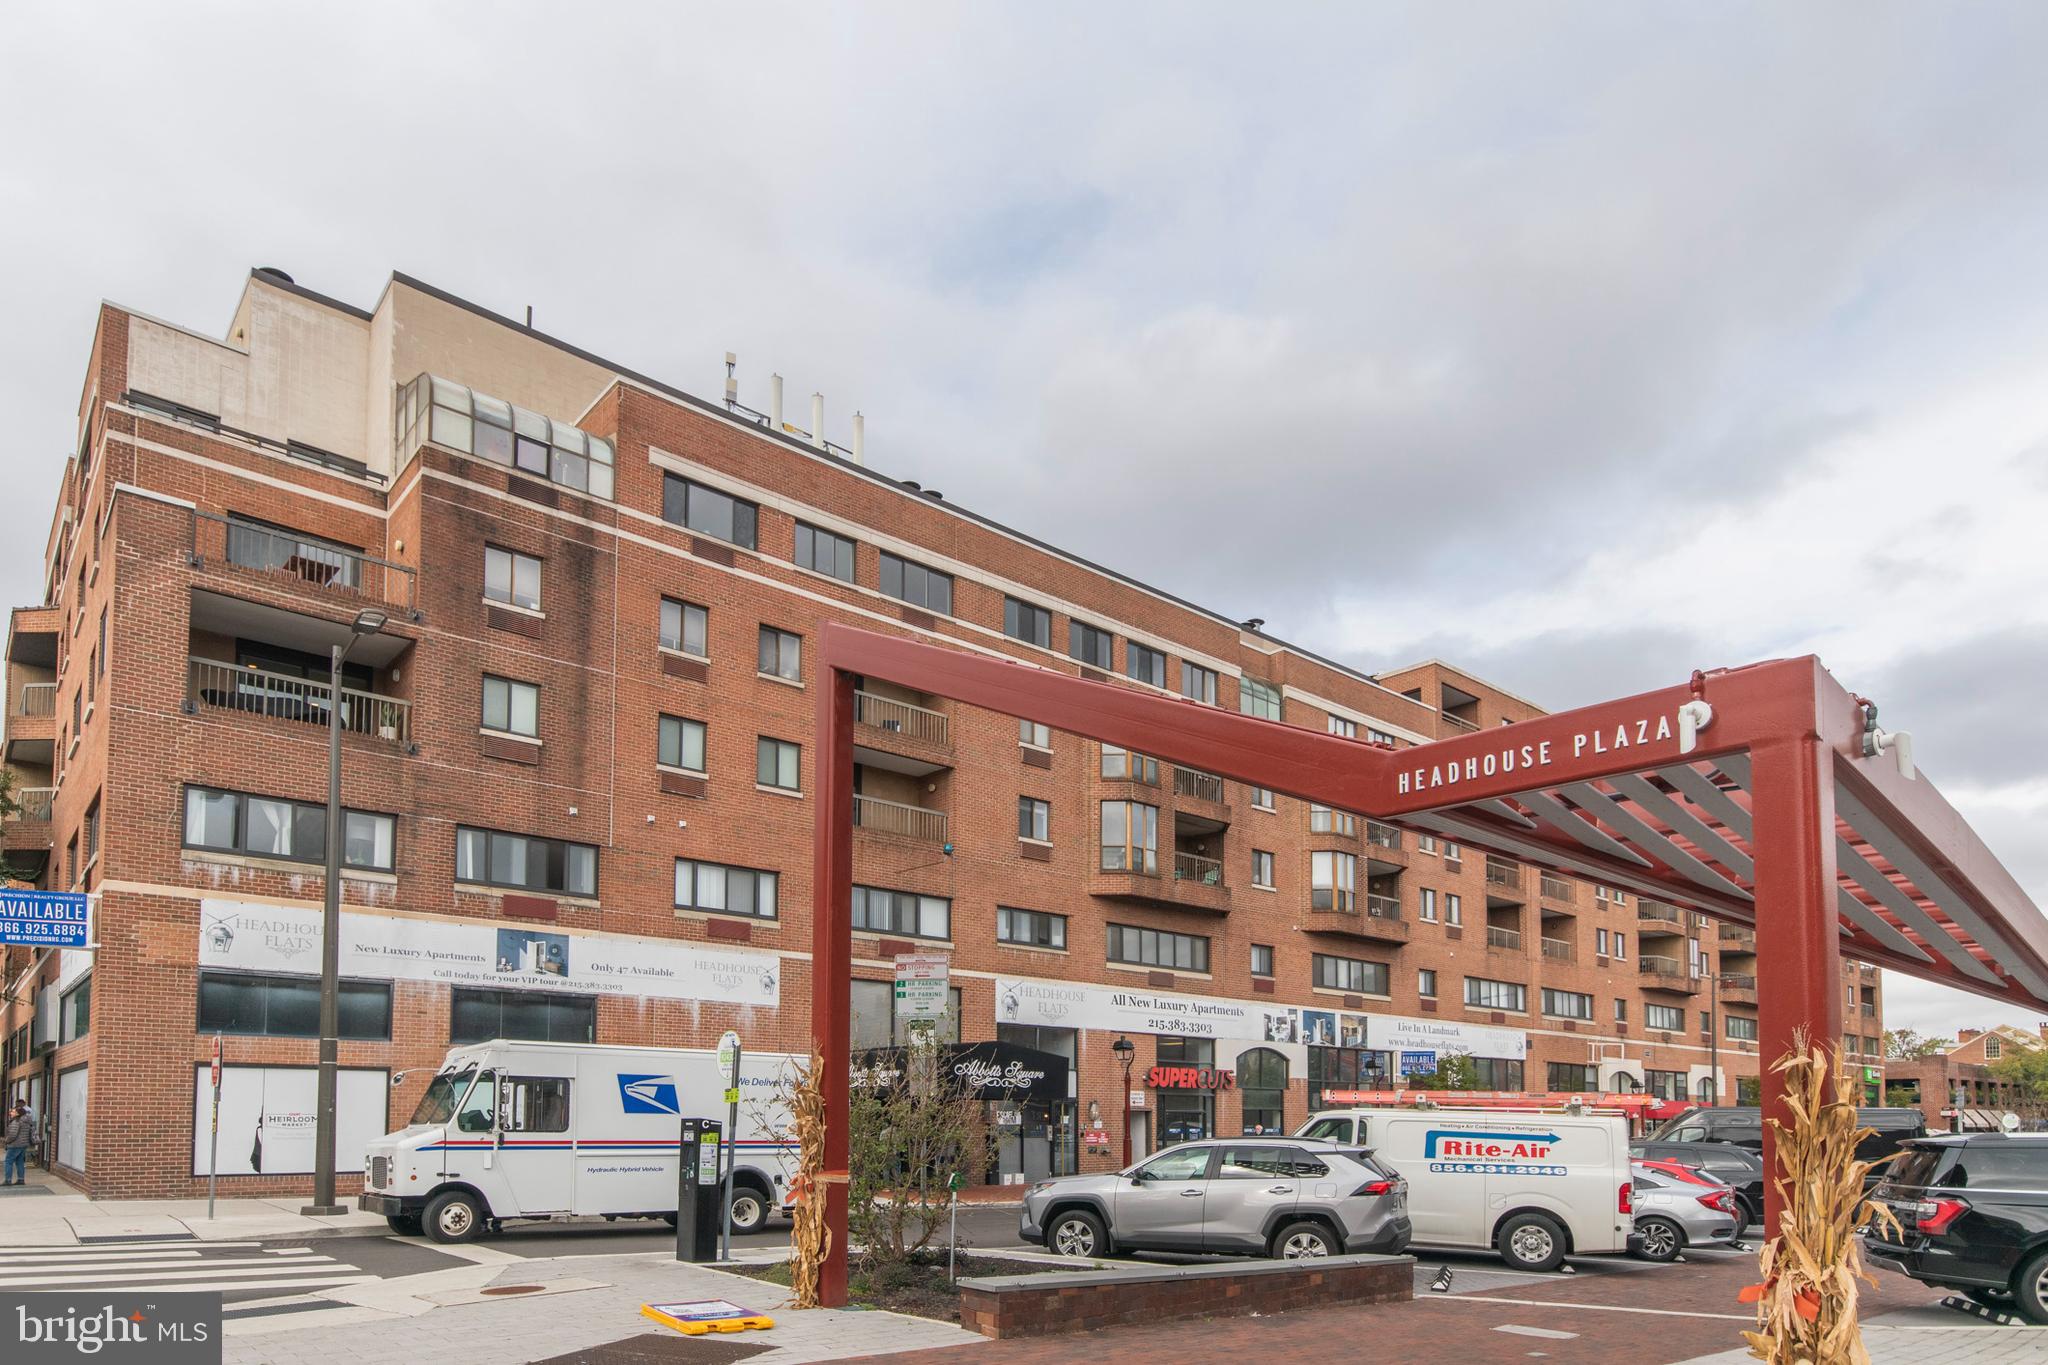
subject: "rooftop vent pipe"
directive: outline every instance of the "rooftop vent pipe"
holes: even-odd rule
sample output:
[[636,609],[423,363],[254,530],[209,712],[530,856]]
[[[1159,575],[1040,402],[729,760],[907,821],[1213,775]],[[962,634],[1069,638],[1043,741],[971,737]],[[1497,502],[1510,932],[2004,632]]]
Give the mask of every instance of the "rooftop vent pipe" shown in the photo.
[[770,428],[780,433],[784,426],[783,413],[783,378],[779,373],[771,374],[770,387]]
[[824,415],[824,400],[821,393],[814,392],[811,398],[811,413],[812,427],[810,435],[814,447],[823,450],[826,446],[826,441],[823,435]]
[[853,415],[851,457],[854,463],[864,466],[864,416],[858,411]]

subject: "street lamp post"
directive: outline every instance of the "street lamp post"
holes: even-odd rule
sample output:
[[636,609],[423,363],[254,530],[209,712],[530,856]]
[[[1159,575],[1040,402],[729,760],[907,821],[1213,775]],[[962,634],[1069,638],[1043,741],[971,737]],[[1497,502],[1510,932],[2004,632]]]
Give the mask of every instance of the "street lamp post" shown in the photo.
[[332,646],[329,707],[329,763],[325,850],[325,888],[322,934],[319,1064],[317,1085],[314,1187],[313,1202],[300,1210],[306,1216],[338,1216],[348,1211],[335,1200],[336,1094],[338,1074],[338,984],[340,921],[340,873],[342,841],[341,771],[343,720],[342,669],[347,656],[360,638],[381,632],[389,617],[381,610],[365,609],[357,614],[347,641]]
[[1723,1102],[1720,1084],[1721,1076],[1718,1058],[1718,1041],[1723,1029],[1722,1014],[1718,996],[1721,977],[1718,971],[1710,975],[1710,1073],[1713,1096],[1712,1104],[1717,1108]]
[[1123,1120],[1122,1165],[1127,1168],[1132,1162],[1131,1114],[1130,1099],[1130,1075],[1136,1051],[1135,1045],[1125,1036],[1120,1036],[1111,1048],[1122,1068],[1123,1087],[1121,1096]]

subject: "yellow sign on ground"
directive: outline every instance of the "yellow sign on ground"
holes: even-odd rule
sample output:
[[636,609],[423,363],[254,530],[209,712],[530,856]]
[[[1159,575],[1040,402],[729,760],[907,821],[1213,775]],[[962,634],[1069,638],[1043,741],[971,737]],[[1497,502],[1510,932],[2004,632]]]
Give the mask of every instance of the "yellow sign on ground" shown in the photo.
[[642,1315],[686,1335],[699,1335],[711,1333],[733,1333],[751,1329],[768,1329],[774,1326],[772,1318],[756,1313],[725,1300],[710,1300],[642,1305]]

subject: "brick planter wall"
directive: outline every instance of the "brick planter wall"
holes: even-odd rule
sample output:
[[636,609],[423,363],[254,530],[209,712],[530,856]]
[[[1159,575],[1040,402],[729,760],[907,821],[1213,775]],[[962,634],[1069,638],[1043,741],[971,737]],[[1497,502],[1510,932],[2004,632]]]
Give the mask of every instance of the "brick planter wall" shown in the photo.
[[1406,1301],[1412,1297],[1412,1256],[1354,1255],[1304,1262],[1260,1261],[1152,1269],[1058,1272],[1008,1277],[971,1278],[960,1280],[962,1326],[994,1338],[1046,1335],[1193,1317],[1275,1313],[1297,1308]]

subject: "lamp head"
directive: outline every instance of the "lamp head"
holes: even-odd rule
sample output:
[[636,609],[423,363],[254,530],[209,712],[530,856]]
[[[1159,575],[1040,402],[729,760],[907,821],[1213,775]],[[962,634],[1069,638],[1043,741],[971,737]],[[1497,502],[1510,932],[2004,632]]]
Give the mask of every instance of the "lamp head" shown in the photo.
[[366,608],[358,613],[351,626],[352,631],[358,635],[372,635],[381,632],[389,618],[386,612],[372,608]]

